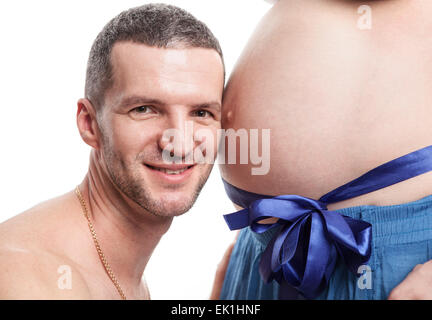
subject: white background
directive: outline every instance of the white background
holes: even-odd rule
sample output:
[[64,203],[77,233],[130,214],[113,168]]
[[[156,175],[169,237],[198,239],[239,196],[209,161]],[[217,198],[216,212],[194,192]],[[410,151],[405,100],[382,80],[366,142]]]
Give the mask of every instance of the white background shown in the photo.
[[[151,2],[147,1],[80,0],[70,1],[0,1],[0,115],[0,138],[1,146],[0,169],[0,222],[5,220],[45,200],[72,190],[86,175],[90,148],[80,138],[75,123],[76,101],[83,96],[86,64],[89,51],[94,38],[108,21],[123,10]],[[226,227],[222,215],[235,211],[224,191],[216,165],[197,202],[191,211],[175,219],[171,228],[158,245],[145,272],[153,299],[208,299],[216,267],[234,234]],[[253,30],[270,5],[262,0],[174,0],[165,2],[184,8],[206,23],[220,41],[224,53],[228,76]]]

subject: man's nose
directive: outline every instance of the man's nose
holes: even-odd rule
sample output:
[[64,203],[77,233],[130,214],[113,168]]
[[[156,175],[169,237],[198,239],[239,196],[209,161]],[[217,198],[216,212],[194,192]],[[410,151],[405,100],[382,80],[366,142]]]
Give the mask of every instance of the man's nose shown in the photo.
[[193,154],[195,144],[194,139],[194,124],[192,120],[188,120],[186,116],[179,114],[168,117],[166,124],[159,140],[159,145],[162,151],[166,153],[171,157],[182,159],[189,159]]

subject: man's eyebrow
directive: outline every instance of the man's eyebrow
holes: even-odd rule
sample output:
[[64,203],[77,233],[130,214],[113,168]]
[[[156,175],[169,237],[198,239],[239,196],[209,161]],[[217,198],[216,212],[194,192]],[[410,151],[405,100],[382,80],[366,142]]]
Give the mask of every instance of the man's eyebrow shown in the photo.
[[194,109],[205,108],[213,109],[219,112],[221,111],[221,103],[216,101],[212,102],[201,103],[193,106]]
[[[124,107],[132,106],[133,105],[148,104],[152,104],[164,106],[168,104],[167,103],[157,99],[143,96],[128,96],[124,98],[123,98],[119,105],[123,108]],[[193,109],[206,108],[213,109],[219,112],[221,111],[221,103],[217,101],[209,101],[211,102],[206,102],[197,104],[192,106]]]
[[160,100],[143,96],[128,96],[124,98],[123,98],[121,102],[120,103],[120,107],[125,107],[133,105],[144,104],[151,104],[164,105],[165,103]]

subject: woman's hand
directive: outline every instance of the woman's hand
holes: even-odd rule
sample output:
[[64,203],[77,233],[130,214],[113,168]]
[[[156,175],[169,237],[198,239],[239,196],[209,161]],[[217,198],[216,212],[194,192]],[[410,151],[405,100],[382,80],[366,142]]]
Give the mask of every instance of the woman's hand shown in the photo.
[[399,285],[392,290],[388,298],[390,300],[432,300],[432,260],[425,263],[417,265]]
[[238,233],[234,241],[229,246],[224,254],[224,255],[221,261],[218,265],[216,272],[211,295],[209,300],[216,300],[220,299],[220,296],[225,277],[226,272],[233,249],[238,237]]

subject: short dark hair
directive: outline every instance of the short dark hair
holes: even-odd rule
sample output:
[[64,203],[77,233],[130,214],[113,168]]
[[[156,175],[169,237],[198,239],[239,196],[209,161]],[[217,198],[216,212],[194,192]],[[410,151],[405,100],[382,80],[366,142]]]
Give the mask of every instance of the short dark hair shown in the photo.
[[85,87],[85,96],[98,110],[104,103],[105,92],[113,85],[113,72],[110,58],[112,49],[115,43],[119,41],[130,41],[147,45],[151,47],[166,48],[206,48],[216,50],[223,62],[223,55],[219,42],[206,25],[184,10],[175,6],[164,4],[148,4],[124,11],[107,23],[95,39],[90,52],[87,67]]

